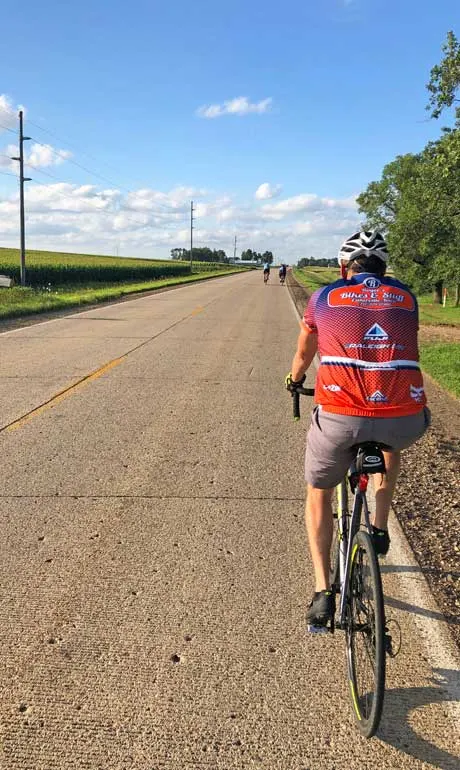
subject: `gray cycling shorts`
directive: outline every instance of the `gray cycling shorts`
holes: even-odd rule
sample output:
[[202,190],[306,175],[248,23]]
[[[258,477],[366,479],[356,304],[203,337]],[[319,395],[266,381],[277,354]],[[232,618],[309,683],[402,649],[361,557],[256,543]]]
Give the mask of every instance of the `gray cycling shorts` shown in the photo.
[[305,480],[314,487],[322,489],[329,489],[336,486],[343,478],[354,456],[353,446],[361,442],[375,441],[383,443],[395,450],[401,450],[407,448],[417,441],[424,434],[431,422],[431,411],[426,407],[416,414],[398,417],[377,418],[343,415],[324,411],[318,406],[313,410],[311,423],[308,433],[305,460]]

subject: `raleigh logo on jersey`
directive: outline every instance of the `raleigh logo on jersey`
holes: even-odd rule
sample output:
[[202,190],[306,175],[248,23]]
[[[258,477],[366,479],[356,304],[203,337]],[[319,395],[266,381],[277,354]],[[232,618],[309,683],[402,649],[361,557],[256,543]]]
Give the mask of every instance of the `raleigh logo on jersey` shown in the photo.
[[411,384],[410,387],[410,395],[413,400],[417,402],[421,402],[423,398],[424,392],[424,387],[416,387]]
[[[410,311],[414,311],[415,307],[414,300],[410,292],[402,288],[381,284],[378,279],[368,278],[361,284],[352,285],[350,288],[342,286],[331,290],[328,294],[328,307],[351,307],[364,308],[372,310],[379,310],[398,309]],[[365,282],[377,282],[378,286],[368,287]]]
[[388,340],[389,336],[385,331],[379,324],[375,323],[364,335],[364,340],[375,340],[384,341]]
[[330,384],[328,385],[323,385],[323,388],[326,390],[333,392],[337,392],[341,391],[341,386],[334,384]]
[[367,397],[367,400],[370,401],[377,403],[383,403],[388,401],[387,397],[380,391],[376,390],[372,395]]

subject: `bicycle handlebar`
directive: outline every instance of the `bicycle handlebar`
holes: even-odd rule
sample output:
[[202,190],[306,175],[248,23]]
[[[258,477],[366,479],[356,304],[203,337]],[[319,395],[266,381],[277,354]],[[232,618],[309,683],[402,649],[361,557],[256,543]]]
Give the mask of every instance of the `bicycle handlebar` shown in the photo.
[[296,421],[300,420],[300,395],[310,396],[314,396],[315,392],[315,388],[305,388],[301,386],[297,386],[294,392],[292,392],[293,402],[293,412],[294,420]]

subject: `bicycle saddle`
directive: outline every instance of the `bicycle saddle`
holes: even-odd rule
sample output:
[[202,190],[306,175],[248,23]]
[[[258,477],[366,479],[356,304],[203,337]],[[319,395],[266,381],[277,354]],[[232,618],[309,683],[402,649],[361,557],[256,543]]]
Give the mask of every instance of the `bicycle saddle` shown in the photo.
[[377,473],[386,474],[386,469],[382,449],[388,449],[387,445],[376,442],[366,442],[356,446],[357,452],[355,463],[357,473],[363,473],[370,474]]

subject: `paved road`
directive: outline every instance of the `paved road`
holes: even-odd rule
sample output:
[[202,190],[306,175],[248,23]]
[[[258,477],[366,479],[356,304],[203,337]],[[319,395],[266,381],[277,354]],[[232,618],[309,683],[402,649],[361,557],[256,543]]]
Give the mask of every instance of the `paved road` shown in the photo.
[[0,376],[2,484],[0,502],[0,766],[6,770],[159,770],[257,768],[292,770],[375,768],[458,768],[459,739],[454,700],[459,695],[457,660],[416,566],[398,536],[385,575],[387,603],[404,630],[403,651],[389,667],[386,707],[378,739],[361,740],[353,724],[344,672],[343,638],[311,638],[304,633],[304,611],[312,586],[303,525],[302,457],[305,426],[291,423],[289,398],[280,385],[290,363],[298,325],[286,287],[263,286],[260,273],[229,277],[76,315],[0,335]]

